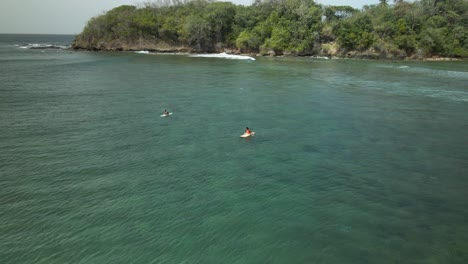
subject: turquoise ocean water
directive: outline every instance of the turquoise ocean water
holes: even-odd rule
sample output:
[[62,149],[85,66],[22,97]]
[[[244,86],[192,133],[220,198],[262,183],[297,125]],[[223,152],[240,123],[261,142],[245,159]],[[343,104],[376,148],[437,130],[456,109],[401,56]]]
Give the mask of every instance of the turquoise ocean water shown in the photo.
[[[71,43],[73,36],[23,35],[0,35],[0,263],[468,263],[468,62],[406,62],[310,59],[306,58],[258,58],[254,61],[153,54],[73,52],[62,48]],[[246,125],[256,132],[253,138],[239,139]],[[159,116],[166,108],[174,114],[166,119]],[[31,49],[46,45],[56,45],[56,49]]]

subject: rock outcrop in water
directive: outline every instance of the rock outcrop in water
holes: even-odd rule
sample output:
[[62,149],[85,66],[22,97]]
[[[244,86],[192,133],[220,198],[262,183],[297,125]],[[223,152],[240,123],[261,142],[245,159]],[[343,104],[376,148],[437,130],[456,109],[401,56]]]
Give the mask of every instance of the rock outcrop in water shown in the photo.
[[70,47],[68,46],[59,45],[51,44],[24,44],[20,46],[20,48],[29,49],[37,49],[41,50],[48,49],[67,49]]

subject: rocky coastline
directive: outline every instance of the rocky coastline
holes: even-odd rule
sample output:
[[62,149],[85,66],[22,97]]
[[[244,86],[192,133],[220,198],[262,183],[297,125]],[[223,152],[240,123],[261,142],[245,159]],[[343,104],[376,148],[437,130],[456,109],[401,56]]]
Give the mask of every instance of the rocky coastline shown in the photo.
[[[263,50],[259,52],[242,52],[238,49],[222,48],[215,49],[210,52],[202,52],[205,53],[222,53],[240,55],[245,55],[255,57],[307,57],[327,59],[358,59],[381,60],[411,60],[434,61],[461,61],[464,59],[434,56],[429,57],[421,55],[415,54],[407,57],[405,53],[397,52],[368,50],[364,51],[345,51],[337,49],[335,43],[328,43],[322,45],[313,52],[306,54],[298,54],[291,52],[268,50]],[[118,40],[106,41],[99,41],[91,42],[75,39],[70,48],[74,50],[99,51],[107,52],[114,51],[145,51],[159,53],[201,53],[189,46],[180,44],[168,43],[163,41],[142,39],[134,41],[122,41]]]

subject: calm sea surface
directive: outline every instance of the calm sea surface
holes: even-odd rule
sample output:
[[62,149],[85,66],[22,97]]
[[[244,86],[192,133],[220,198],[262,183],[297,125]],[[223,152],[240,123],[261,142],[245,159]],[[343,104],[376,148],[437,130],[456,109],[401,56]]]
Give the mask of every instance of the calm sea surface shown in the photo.
[[[71,43],[73,36],[23,35],[0,35],[0,263],[269,263],[468,263],[468,62],[400,62],[314,59],[308,58],[258,58],[254,61],[153,54],[73,52],[62,48]],[[257,132],[253,138],[239,138],[246,126]],[[174,114],[166,119],[159,116],[166,108]],[[57,49],[31,49],[54,44]]]

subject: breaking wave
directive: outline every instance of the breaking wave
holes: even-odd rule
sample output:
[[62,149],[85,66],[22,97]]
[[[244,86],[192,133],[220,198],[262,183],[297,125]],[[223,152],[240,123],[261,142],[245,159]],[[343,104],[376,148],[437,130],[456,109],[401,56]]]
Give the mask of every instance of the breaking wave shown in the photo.
[[135,53],[142,54],[150,54],[150,52],[148,51],[135,51]]
[[71,47],[69,45],[65,45],[47,44],[25,44],[21,45],[14,45],[16,46],[23,49],[67,49]]
[[214,54],[194,54],[189,56],[192,57],[198,57],[217,58],[230,59],[247,60],[251,60],[255,61],[255,58],[249,56],[241,55],[235,55],[229,54],[222,52],[224,53]]
[[325,56],[311,56],[311,58],[316,59],[322,59],[326,60],[331,59],[329,57]]
[[241,55],[234,55],[225,53],[213,54],[199,54],[179,53],[156,53],[148,51],[142,50],[140,51],[134,51],[134,53],[141,54],[165,55],[187,55],[190,57],[196,57],[217,58],[229,59],[246,60],[251,60],[255,61],[255,58],[249,56]]

